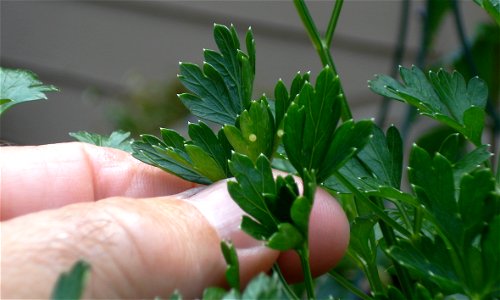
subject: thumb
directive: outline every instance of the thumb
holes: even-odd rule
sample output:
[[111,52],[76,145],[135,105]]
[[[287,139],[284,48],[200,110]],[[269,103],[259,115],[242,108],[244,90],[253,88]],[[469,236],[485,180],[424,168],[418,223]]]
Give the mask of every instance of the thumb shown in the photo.
[[[90,263],[91,271],[84,296],[95,298],[152,298],[156,296],[167,296],[178,288],[185,298],[199,297],[206,286],[223,284],[226,266],[220,250],[220,239],[233,239],[238,250],[242,273],[242,281],[246,281],[259,272],[269,270],[279,254],[243,235],[238,228],[241,218],[241,212],[228,197],[225,183],[218,183],[197,192],[191,191],[172,197],[151,198],[147,199],[111,198],[92,203],[78,203],[58,209],[34,213],[2,222],[2,252],[1,259],[2,279],[1,284],[2,298],[47,298],[60,273],[67,271],[76,260],[82,259]],[[206,197],[217,201],[201,201]]]

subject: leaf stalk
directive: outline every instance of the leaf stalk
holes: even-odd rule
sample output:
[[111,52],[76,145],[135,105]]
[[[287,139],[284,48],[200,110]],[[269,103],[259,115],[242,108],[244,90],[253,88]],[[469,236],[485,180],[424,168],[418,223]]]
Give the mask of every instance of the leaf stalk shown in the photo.
[[297,249],[296,251],[300,258],[302,268],[304,277],[304,283],[306,290],[307,295],[307,299],[315,299],[314,282],[311,271],[310,267],[309,256],[309,250],[308,243],[307,241],[302,244],[301,248]]
[[[333,71],[335,76],[339,76],[332,56],[330,50],[330,46],[343,3],[343,0],[337,0],[334,7],[328,26],[326,38],[322,38],[304,0],[294,0],[295,7],[305,27],[314,47],[318,54],[322,63],[323,67],[330,66]],[[345,121],[352,119],[352,115],[344,93],[341,81],[339,81],[341,94],[340,98],[342,105],[342,120]]]

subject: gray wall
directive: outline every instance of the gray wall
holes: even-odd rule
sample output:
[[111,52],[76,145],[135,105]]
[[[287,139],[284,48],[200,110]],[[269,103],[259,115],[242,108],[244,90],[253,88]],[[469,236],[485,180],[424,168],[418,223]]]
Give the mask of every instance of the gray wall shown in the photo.
[[[253,28],[257,46],[256,96],[263,92],[271,92],[276,81],[281,77],[287,84],[297,71],[311,71],[314,78],[320,68],[320,62],[306,35],[290,1],[26,1],[2,0],[0,5],[1,21],[1,64],[5,67],[28,68],[40,75],[41,81],[59,86],[62,92],[49,94],[49,100],[18,105],[5,113],[0,124],[1,138],[24,144],[38,144],[72,140],[66,133],[81,130],[108,133],[113,129],[105,109],[112,96],[127,91],[130,74],[139,74],[149,80],[175,79],[179,60],[201,63],[203,48],[215,48],[211,32],[213,23],[235,24],[242,33],[249,25]],[[376,73],[388,73],[398,25],[400,1],[347,1],[339,22],[333,50],[338,70],[342,77],[346,94],[353,107],[355,118],[375,117],[380,98],[368,91],[366,81]],[[423,2],[413,1],[407,53],[404,64],[408,65],[415,61],[419,34],[418,14]],[[451,18],[447,18],[433,58],[456,48],[458,44]],[[471,1],[462,2],[468,34],[472,34],[475,22],[489,18]],[[318,20],[318,27],[324,28],[333,4],[327,1],[310,1],[312,13]],[[402,114],[401,105],[395,105],[391,111],[391,122],[398,122]],[[88,91],[96,88],[103,94],[96,100]]]

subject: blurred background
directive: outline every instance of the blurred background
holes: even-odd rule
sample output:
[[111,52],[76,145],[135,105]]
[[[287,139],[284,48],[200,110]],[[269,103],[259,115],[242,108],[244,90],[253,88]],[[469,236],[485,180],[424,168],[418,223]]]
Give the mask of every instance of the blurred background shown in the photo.
[[[28,1],[2,0],[0,6],[1,21],[0,62],[2,67],[29,69],[38,74],[43,83],[56,85],[61,91],[57,93],[48,93],[49,100],[31,102],[16,106],[5,113],[0,121],[0,138],[20,144],[40,144],[73,140],[67,133],[82,130],[107,134],[116,129],[123,129],[135,133],[156,133],[159,127],[184,128],[189,117],[175,95],[183,90],[176,78],[179,60],[202,64],[202,48],[216,48],[212,36],[213,23],[234,24],[242,36],[249,26],[253,27],[257,52],[257,69],[254,98],[264,93],[271,96],[276,82],[281,77],[288,86],[296,72],[311,72],[314,79],[322,66],[304,30],[291,1]],[[400,17],[401,1],[346,0],[334,40],[333,55],[356,119],[377,117],[381,98],[368,90],[367,81],[377,73],[390,74]],[[428,62],[454,56],[460,45],[452,17],[449,13],[444,18],[433,47],[428,56]],[[416,61],[421,35],[421,17],[426,2],[411,1],[407,46],[402,65],[409,66]],[[467,37],[475,36],[477,24],[490,19],[473,1],[461,1],[461,7]],[[331,1],[308,1],[309,6],[319,28],[325,28],[333,5]],[[407,112],[394,102],[389,111],[387,123],[400,125]],[[413,130],[426,126],[425,121]]]

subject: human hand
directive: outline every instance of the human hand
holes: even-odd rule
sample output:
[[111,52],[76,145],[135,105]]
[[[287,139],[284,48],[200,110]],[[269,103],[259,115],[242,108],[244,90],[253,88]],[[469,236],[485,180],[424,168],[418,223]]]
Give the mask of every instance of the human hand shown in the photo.
[[[82,259],[90,263],[91,271],[84,296],[96,298],[152,298],[156,296],[167,296],[177,288],[187,298],[199,297],[205,287],[224,284],[225,263],[220,250],[220,239],[233,239],[239,255],[241,277],[244,284],[259,272],[268,271],[277,260],[286,278],[292,281],[301,280],[300,261],[293,252],[280,253],[265,247],[239,230],[242,212],[230,198],[224,181],[200,188],[153,167],[143,164],[122,151],[78,143],[68,143],[33,147],[0,147],[1,191],[0,196],[2,224],[1,263],[2,277],[0,289],[4,298],[48,298],[59,274],[68,270],[75,261]],[[347,219],[337,202],[322,190],[318,190],[312,212],[310,228],[311,265],[314,275],[326,272],[341,258],[347,246],[349,235]]]

